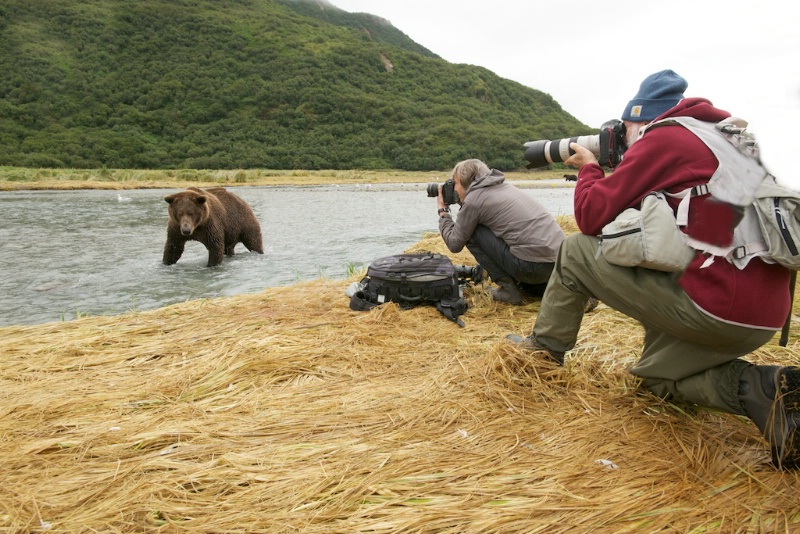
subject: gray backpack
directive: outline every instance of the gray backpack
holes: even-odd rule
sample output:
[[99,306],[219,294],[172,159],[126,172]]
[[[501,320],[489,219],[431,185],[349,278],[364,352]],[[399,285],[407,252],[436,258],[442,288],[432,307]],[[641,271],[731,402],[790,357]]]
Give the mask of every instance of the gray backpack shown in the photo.
[[800,193],[777,184],[774,177],[769,174],[760,163],[757,143],[753,135],[746,131],[747,122],[733,118],[714,124],[687,117],[677,117],[653,123],[648,129],[666,124],[679,124],[690,130],[702,140],[717,157],[720,166],[707,184],[699,185],[676,194],[665,193],[681,199],[676,215],[676,224],[683,227],[687,224],[690,199],[703,195],[710,195],[721,201],[741,207],[744,215],[734,232],[734,241],[730,247],[717,247],[685,236],[687,245],[715,257],[722,257],[742,270],[752,258],[759,257],[767,263],[778,263],[791,270],[800,271]]
[[[687,223],[690,198],[701,195],[711,195],[720,200],[743,208],[743,217],[735,229],[733,244],[729,247],[718,247],[692,239],[684,234],[687,244],[693,248],[710,254],[708,262],[713,262],[715,257],[722,257],[742,270],[750,260],[757,257],[768,263],[777,263],[792,271],[789,290],[793,303],[797,271],[800,267],[800,193],[777,184],[774,177],[768,173],[760,163],[758,146],[754,136],[746,130],[747,122],[733,117],[716,124],[709,123],[686,117],[679,117],[653,123],[650,127],[666,124],[681,124],[703,140],[719,161],[719,167],[709,182],[670,196],[682,198],[676,214],[676,224],[684,227]],[[778,341],[781,346],[787,345],[792,313],[791,308]]]

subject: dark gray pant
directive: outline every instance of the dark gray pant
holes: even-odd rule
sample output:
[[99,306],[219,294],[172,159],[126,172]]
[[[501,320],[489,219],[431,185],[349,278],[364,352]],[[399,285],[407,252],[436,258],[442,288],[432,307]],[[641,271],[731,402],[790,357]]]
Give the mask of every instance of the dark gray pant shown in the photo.
[[658,396],[744,415],[738,396],[739,382],[743,371],[749,364],[741,358],[774,338],[774,331],[735,326],[715,319],[700,311],[677,283],[678,275],[649,269],[621,267],[607,263],[599,250],[599,238],[574,233],[563,242],[533,330],[533,338],[542,346],[555,351],[567,351],[574,348],[588,297],[593,296],[614,309],[642,323],[646,332],[642,356],[630,372],[644,379],[644,386]]
[[490,278],[495,281],[505,277],[509,277],[522,284],[525,289],[529,286],[538,287],[539,293],[543,292],[553,270],[554,262],[540,263],[531,262],[517,258],[512,254],[509,246],[501,239],[494,235],[490,229],[483,225],[478,225],[467,244],[468,249],[479,263],[487,272]]

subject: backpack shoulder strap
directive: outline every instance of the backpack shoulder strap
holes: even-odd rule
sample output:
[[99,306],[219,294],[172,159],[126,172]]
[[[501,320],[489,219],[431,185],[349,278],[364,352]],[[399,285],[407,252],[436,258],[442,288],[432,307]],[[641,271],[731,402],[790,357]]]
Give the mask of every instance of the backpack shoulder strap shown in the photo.
[[441,300],[435,303],[436,309],[446,317],[457,324],[460,327],[465,327],[464,323],[459,316],[465,312],[467,308],[467,302],[462,298],[455,300]]
[[688,215],[690,200],[695,197],[709,194],[708,184],[702,184],[676,193],[670,193],[663,191],[665,195],[673,198],[677,198],[681,199],[676,213],[676,221],[677,225],[683,227],[688,224]]
[[351,310],[358,311],[365,311],[371,309],[381,304],[369,301],[363,291],[358,291],[352,295],[350,301],[349,305]]
[[690,117],[673,117],[649,124],[646,131],[661,126],[677,124],[686,128],[701,140],[711,151],[718,161],[718,166],[708,183],[708,190],[716,199],[737,206],[747,206],[754,201],[757,188],[769,175],[762,165],[758,156],[758,147],[754,136],[746,131],[747,121],[731,117],[717,123],[703,121]]

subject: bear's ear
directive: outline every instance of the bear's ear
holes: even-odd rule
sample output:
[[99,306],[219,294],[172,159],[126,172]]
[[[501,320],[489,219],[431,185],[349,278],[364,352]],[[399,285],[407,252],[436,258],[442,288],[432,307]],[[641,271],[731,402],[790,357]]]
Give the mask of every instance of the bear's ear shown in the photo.
[[202,195],[197,197],[196,198],[195,200],[197,204],[201,205],[205,203],[207,199],[207,197]]
[[173,195],[165,196],[164,199],[168,204],[172,204],[176,197],[174,194]]

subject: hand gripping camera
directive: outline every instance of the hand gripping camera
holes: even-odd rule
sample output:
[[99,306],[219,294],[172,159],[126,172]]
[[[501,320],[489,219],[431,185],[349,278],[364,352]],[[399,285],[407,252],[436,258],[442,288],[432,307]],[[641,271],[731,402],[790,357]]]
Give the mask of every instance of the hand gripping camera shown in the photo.
[[[451,178],[442,184],[442,193],[445,204],[450,205],[460,202],[459,196],[455,190],[455,181]],[[433,183],[429,183],[427,186],[427,197],[438,197],[438,192],[439,184]]]
[[543,140],[531,141],[524,144],[526,149],[524,156],[529,163],[526,168],[530,169],[541,167],[566,160],[575,153],[569,146],[573,141],[591,151],[598,159],[599,165],[612,168],[621,162],[623,154],[627,148],[625,137],[626,133],[625,124],[615,119],[602,124],[600,133],[596,135],[581,136],[556,140]]

